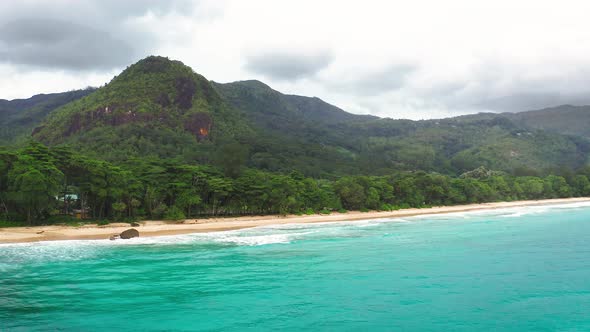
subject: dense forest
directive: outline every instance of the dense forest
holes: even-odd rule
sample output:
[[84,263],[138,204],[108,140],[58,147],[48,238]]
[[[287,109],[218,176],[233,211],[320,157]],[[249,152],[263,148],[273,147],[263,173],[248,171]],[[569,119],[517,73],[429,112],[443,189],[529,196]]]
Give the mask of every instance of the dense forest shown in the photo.
[[[209,81],[180,62],[153,56],[130,66],[106,85],[99,88],[36,96],[26,100],[0,101],[0,160],[0,220],[4,225],[65,222],[77,215],[92,220],[176,219],[227,215],[307,213],[374,209],[379,210],[508,200],[582,196],[590,194],[589,172],[590,142],[580,126],[577,131],[566,131],[569,122],[553,110],[515,115],[486,113],[439,120],[416,121],[385,119],[372,116],[350,114],[317,98],[281,94],[259,81],[245,81],[223,84]],[[585,113],[585,108],[572,111]]]
[[65,147],[49,148],[40,143],[32,141],[24,148],[14,151],[0,150],[0,204],[2,225],[37,224],[74,221],[70,215],[75,211],[82,211],[88,218],[102,222],[110,220],[131,221],[144,218],[174,220],[198,217],[261,214],[307,214],[349,210],[393,210],[402,208],[486,202],[565,197],[590,195],[590,168],[558,175],[516,177],[503,172],[491,171],[482,167],[455,177],[436,173],[399,171],[385,176],[347,176],[332,180],[310,178],[297,171],[286,174],[273,173],[249,168],[222,169],[207,165],[188,165],[175,160],[149,159],[131,159],[119,165],[85,156]]

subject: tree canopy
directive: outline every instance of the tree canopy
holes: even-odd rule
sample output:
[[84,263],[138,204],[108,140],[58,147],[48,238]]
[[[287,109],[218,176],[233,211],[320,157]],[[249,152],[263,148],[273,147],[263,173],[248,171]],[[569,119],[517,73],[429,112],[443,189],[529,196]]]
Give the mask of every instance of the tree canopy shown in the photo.
[[480,168],[457,177],[437,173],[400,171],[380,176],[347,176],[332,180],[307,177],[297,170],[287,174],[275,173],[249,168],[229,173],[224,168],[208,165],[183,164],[177,161],[145,158],[131,159],[119,165],[89,157],[66,147],[49,148],[34,141],[19,150],[0,150],[0,204],[3,220],[16,221],[32,225],[55,222],[57,216],[69,215],[74,210],[85,210],[88,218],[99,220],[134,220],[138,218],[159,219],[179,219],[209,216],[223,216],[263,214],[315,213],[346,210],[389,210],[412,207],[422,207],[526,199],[554,198],[590,195],[590,172],[587,168],[561,175],[535,176],[516,176]]

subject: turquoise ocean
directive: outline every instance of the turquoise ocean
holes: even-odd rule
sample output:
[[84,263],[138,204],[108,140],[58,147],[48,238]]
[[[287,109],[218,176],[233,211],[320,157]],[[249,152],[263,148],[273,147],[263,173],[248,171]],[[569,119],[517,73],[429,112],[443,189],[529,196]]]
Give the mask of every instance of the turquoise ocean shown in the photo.
[[272,330],[295,331],[305,330],[324,331],[590,331],[590,203],[547,205],[453,214],[335,223],[284,225],[234,231],[114,241],[66,241],[0,245],[0,331],[196,331],[257,331]]

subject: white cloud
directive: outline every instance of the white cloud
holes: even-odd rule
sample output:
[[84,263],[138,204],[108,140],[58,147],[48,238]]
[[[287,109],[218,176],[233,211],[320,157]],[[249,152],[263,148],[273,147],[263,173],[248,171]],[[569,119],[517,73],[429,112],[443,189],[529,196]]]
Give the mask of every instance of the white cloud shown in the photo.
[[[584,1],[475,1],[471,0],[427,1],[332,1],[274,1],[270,0],[178,1],[168,7],[159,2],[133,2],[121,9],[116,1],[107,6],[98,1],[81,1],[86,24],[95,29],[108,30],[108,14],[111,10],[122,28],[124,40],[144,52],[167,56],[182,61],[210,79],[221,82],[249,79],[260,79],[279,91],[319,97],[349,111],[416,119],[461,114],[489,108],[494,99],[513,100],[522,108],[532,104],[535,95],[561,96],[546,102],[567,102],[569,97],[590,94],[587,73],[590,69],[590,22],[586,18],[590,4]],[[112,77],[111,73],[82,72],[60,73],[47,80],[49,74],[38,70],[20,71],[18,77],[5,74],[16,69],[4,65],[0,69],[2,98],[25,97],[37,92],[67,89],[79,82],[81,86],[103,84],[102,77]],[[253,54],[309,54],[310,50],[320,50],[331,57],[320,66],[297,67],[275,62],[274,72],[297,74],[295,80],[253,69],[247,65]],[[60,13],[69,1],[45,2],[50,18],[61,18],[79,24],[72,13]],[[9,2],[1,4],[0,12],[27,12],[28,17],[35,13],[32,7]],[[20,82],[30,78],[30,84],[12,84],[6,81],[12,78]],[[92,8],[100,8],[94,18]]]
[[246,61],[245,68],[250,72],[261,75],[270,79],[280,81],[291,81],[306,78],[312,78],[320,71],[328,66],[333,61],[333,57],[329,51],[318,50],[310,52],[295,50],[289,50],[271,51],[265,50],[251,55],[246,55]]

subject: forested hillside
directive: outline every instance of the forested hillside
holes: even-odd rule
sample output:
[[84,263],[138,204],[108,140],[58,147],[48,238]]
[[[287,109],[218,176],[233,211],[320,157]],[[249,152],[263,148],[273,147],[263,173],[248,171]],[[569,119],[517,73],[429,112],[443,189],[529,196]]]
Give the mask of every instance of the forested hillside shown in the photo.
[[[529,173],[542,172],[557,168],[576,168],[586,164],[590,147],[585,139],[540,130],[514,122],[503,115],[491,114],[483,116],[461,117],[438,120],[418,121],[383,119],[371,116],[353,115],[326,103],[317,98],[284,95],[257,81],[247,81],[215,85],[221,95],[253,122],[255,128],[261,128],[266,135],[274,135],[261,148],[263,152],[252,156],[251,165],[268,170],[287,171],[295,166],[306,174],[314,176],[335,172],[339,175],[350,173],[385,174],[395,170],[422,170],[458,174],[482,166],[514,173]],[[313,152],[313,161],[307,157]],[[299,164],[299,160],[305,160],[305,164]],[[253,163],[262,160],[266,163]]]
[[88,88],[87,89],[58,93],[36,95],[27,99],[18,99],[9,101],[0,99],[0,144],[12,144],[16,143],[20,140],[27,140],[30,136],[32,129],[36,127],[50,112],[70,102],[83,97],[93,92],[96,89]]
[[178,158],[182,160],[201,162],[210,162],[216,149],[216,143],[232,142],[236,139],[242,139],[250,134],[251,130],[237,111],[226,105],[208,81],[178,61],[173,61],[160,57],[149,57],[129,67],[105,86],[85,97],[77,100],[51,113],[43,123],[33,131],[33,138],[50,145],[69,144],[96,156],[114,161],[121,161],[131,157],[147,157]]
[[515,113],[504,113],[503,115],[515,121],[517,124],[534,128],[541,129],[562,134],[582,136],[590,139],[590,106],[581,106],[564,105],[556,107],[548,108],[538,110]]
[[[86,96],[81,93],[73,97],[74,101],[58,108],[41,121],[39,115],[29,122],[38,124],[32,135],[35,139],[50,145],[67,144],[92,156],[117,163],[132,157],[172,158],[183,162],[215,165],[232,173],[234,168],[246,167],[281,173],[297,170],[308,176],[320,178],[333,178],[353,174],[381,175],[400,170],[422,170],[457,175],[480,166],[516,174],[544,174],[560,168],[575,169],[586,164],[590,147],[586,139],[545,130],[504,114],[487,114],[438,120],[418,121],[383,119],[372,116],[350,114],[319,99],[283,94],[258,81],[246,81],[224,84],[210,82],[180,62],[161,57],[149,57],[129,67],[105,86]],[[2,126],[22,132],[30,131],[30,127]],[[28,112],[17,112],[18,117],[24,117]]]
[[588,125],[590,122],[590,106],[559,105],[561,106],[517,112],[491,113],[481,113],[463,116],[456,118],[470,121],[483,120],[487,120],[500,117],[507,118],[519,128],[535,129],[564,135],[590,138],[590,130]]
[[[438,120],[417,121],[385,119],[372,116],[350,114],[317,98],[281,94],[259,81],[245,81],[223,84],[211,82],[180,62],[152,56],[130,66],[102,88],[36,96],[26,100],[0,101],[0,126],[6,147],[0,150],[0,220],[47,222],[78,209],[95,219],[140,218],[178,219],[191,216],[282,213],[307,213],[348,209],[385,209],[506,200],[590,195],[588,164],[590,145],[582,125],[570,125],[572,119],[562,119],[549,110],[517,114],[478,114]],[[561,114],[568,118],[586,111],[577,108]]]

